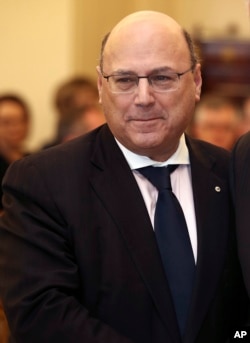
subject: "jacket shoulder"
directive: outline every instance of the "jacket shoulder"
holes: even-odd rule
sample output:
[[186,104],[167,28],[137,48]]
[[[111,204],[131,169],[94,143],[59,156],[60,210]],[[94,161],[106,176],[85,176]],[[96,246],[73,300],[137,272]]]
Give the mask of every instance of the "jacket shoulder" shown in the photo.
[[187,145],[191,154],[196,154],[199,158],[204,159],[216,160],[221,163],[228,163],[230,159],[231,154],[232,153],[220,147],[201,140],[196,139],[186,136],[186,139]]

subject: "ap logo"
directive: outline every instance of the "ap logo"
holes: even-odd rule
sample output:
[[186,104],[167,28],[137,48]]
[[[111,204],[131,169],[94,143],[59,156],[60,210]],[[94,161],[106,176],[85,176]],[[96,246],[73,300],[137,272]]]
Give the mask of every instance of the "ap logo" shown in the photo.
[[234,338],[234,339],[236,338],[243,339],[246,335],[247,337],[247,331],[243,330],[239,331],[235,331]]
[[244,326],[246,327],[241,327],[235,328],[232,332],[231,336],[230,343],[234,343],[239,342],[245,343],[250,342],[250,327]]

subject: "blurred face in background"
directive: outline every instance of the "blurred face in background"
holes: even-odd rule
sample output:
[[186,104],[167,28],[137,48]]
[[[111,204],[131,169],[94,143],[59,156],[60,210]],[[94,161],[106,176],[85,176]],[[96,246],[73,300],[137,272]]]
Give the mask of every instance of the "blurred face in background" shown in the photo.
[[247,97],[243,103],[242,110],[242,122],[241,129],[240,133],[241,135],[249,131],[250,131],[250,97]]
[[70,126],[67,133],[63,138],[63,142],[65,142],[84,134],[96,128],[105,123],[105,118],[103,113],[99,107],[100,106],[92,106],[82,110],[74,121]]
[[228,105],[224,105],[218,108],[212,108],[204,106],[203,108],[199,108],[196,114],[196,120],[193,129],[193,133],[196,138],[200,139],[224,148],[230,151],[239,135],[240,124],[240,120],[236,109]]
[[75,93],[73,98],[74,102],[74,106],[77,108],[85,107],[89,107],[94,106],[98,104],[98,95],[92,88],[86,87],[75,91]]
[[9,101],[4,102],[0,103],[0,138],[1,142],[10,147],[15,148],[22,144],[26,138],[28,133],[29,123],[28,116],[23,107],[19,104],[15,102]]

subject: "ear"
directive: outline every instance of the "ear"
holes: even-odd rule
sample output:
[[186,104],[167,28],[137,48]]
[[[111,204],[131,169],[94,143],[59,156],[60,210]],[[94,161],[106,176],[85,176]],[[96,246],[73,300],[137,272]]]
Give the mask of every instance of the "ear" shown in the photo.
[[98,76],[97,80],[97,84],[99,95],[99,102],[101,105],[102,101],[102,93],[103,79],[100,66],[97,66],[96,69]]
[[199,64],[197,64],[193,73],[194,77],[195,87],[195,96],[197,103],[200,99],[202,83],[201,69],[201,65]]

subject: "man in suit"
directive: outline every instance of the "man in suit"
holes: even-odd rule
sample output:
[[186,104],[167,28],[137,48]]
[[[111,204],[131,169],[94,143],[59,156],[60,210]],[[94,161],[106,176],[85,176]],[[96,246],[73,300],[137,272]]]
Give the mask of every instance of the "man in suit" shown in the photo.
[[[250,223],[250,175],[250,132],[247,132],[239,139],[234,148],[232,153],[231,174],[231,184],[235,207],[236,227],[236,232],[238,247],[238,252],[246,288],[247,289],[248,297],[250,298]],[[250,0],[246,0],[246,4],[249,17],[250,15]],[[250,310],[247,321],[250,325]]]
[[[184,131],[191,119],[195,104],[200,99],[201,81],[200,67],[190,37],[173,19],[162,13],[150,11],[135,12],[121,20],[103,40],[100,63],[97,68],[99,96],[108,123],[85,136],[29,157],[11,166],[3,184],[5,213],[1,220],[0,241],[0,289],[12,333],[17,343],[108,343],[226,343],[231,329],[245,313],[242,303],[244,292],[236,255],[233,225],[233,214],[229,194],[228,173],[229,153],[208,143],[195,141],[185,136]],[[180,165],[171,175],[172,188],[182,207],[187,225],[186,233],[193,258],[194,274],[188,309],[184,327],[180,329],[169,276],[165,272],[165,265],[156,236],[154,220],[157,205],[158,189],[136,169],[152,165],[157,169],[171,164]],[[174,264],[180,257],[177,246],[172,258]],[[167,243],[163,248],[167,251],[172,247]]]
[[[249,216],[250,203],[250,132],[248,132],[240,138],[233,149],[232,160],[232,188],[235,204],[236,228],[238,247],[238,252],[245,283],[249,298],[250,296],[250,224],[250,214]],[[249,317],[248,322],[250,321]]]

